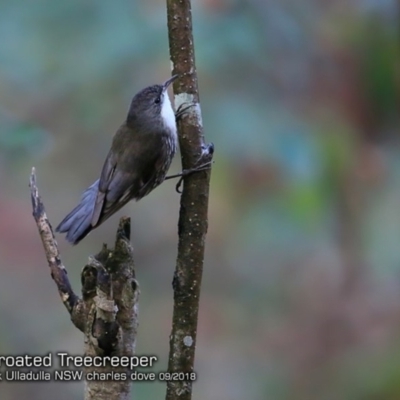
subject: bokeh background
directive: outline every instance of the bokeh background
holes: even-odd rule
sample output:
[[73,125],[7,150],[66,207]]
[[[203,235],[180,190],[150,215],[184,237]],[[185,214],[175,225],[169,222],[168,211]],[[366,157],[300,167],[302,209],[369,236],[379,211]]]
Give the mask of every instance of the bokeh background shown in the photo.
[[[400,142],[399,138],[400,62],[400,1],[391,0],[200,0],[192,2],[198,75],[206,140],[215,142],[216,150],[211,186],[208,235],[199,321],[194,399],[253,400],[393,400],[400,399]],[[0,354],[45,354],[60,351],[81,354],[83,336],[73,327],[51,280],[31,211],[28,183],[31,166],[37,169],[39,188],[53,227],[76,204],[83,190],[97,178],[114,133],[125,117],[131,96],[144,86],[165,80],[170,74],[165,5],[162,1],[70,0],[66,2],[0,0]],[[169,180],[140,203],[131,203],[76,247],[69,246],[61,236],[57,236],[63,259],[75,288],[79,290],[80,272],[90,254],[96,253],[103,242],[113,243],[119,216],[131,215],[137,277],[141,285],[140,320],[137,353],[159,356],[156,370],[166,370],[172,310],[172,279],[176,255],[179,196]],[[0,399],[59,400],[82,399],[83,383],[0,384]],[[136,399],[164,398],[165,387],[162,383],[135,383],[133,393]],[[179,156],[170,171],[180,171]]]

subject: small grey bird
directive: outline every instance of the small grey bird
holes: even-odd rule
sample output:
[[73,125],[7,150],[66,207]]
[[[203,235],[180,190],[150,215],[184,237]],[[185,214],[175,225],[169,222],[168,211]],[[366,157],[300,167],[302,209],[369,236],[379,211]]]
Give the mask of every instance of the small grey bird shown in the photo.
[[66,216],[56,229],[57,232],[66,233],[66,240],[75,245],[80,241],[93,229],[101,224],[131,200],[140,200],[163,182],[177,149],[177,133],[175,115],[167,91],[168,86],[179,76],[175,75],[161,85],[155,85],[147,87],[135,95],[132,100],[126,120],[114,135],[111,148],[104,163],[100,177],[83,194],[79,204]]

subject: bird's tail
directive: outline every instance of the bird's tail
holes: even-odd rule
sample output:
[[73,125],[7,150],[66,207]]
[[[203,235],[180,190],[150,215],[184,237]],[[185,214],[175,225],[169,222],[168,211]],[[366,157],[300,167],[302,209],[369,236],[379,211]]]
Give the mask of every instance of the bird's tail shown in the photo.
[[99,180],[98,180],[88,188],[86,190],[83,194],[78,205],[67,215],[57,227],[55,231],[62,233],[66,233],[66,238],[71,244],[75,245],[87,235],[93,228],[91,223],[97,195],[98,191]]

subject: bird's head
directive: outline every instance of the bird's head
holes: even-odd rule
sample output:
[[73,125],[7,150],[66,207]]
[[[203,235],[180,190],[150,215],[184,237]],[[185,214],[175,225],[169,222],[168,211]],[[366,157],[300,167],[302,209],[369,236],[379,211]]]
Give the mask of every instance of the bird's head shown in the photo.
[[153,85],[145,88],[139,92],[133,97],[128,114],[127,121],[129,125],[135,125],[136,124],[150,128],[154,126],[162,124],[164,127],[176,130],[175,116],[167,91],[168,88],[173,81],[179,76],[175,75],[162,84]]

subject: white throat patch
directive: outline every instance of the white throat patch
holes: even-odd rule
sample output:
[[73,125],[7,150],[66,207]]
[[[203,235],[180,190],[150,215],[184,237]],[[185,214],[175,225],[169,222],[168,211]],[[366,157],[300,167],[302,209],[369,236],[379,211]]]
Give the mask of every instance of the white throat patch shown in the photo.
[[161,111],[161,115],[164,123],[166,127],[170,129],[173,133],[175,136],[177,131],[175,118],[175,114],[172,107],[168,94],[165,92],[163,95],[163,101]]

